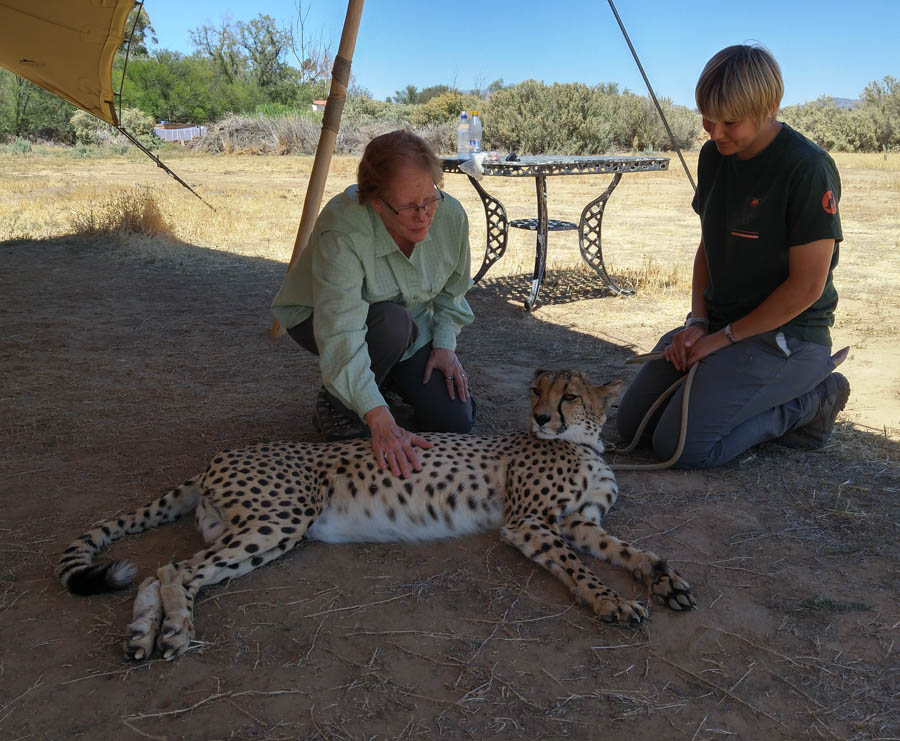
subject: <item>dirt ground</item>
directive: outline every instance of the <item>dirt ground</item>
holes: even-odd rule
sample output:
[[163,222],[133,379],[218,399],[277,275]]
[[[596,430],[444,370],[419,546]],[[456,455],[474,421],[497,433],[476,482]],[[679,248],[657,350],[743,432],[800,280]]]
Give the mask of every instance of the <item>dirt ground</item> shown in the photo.
[[[283,261],[236,254],[175,240],[129,242],[63,237],[0,242],[0,739],[140,738],[165,739],[533,739],[630,737],[669,739],[887,739],[900,737],[897,654],[899,443],[871,410],[896,408],[896,387],[879,372],[877,341],[859,329],[859,365],[887,387],[852,378],[857,415],[843,416],[830,445],[810,454],[766,444],[720,469],[703,472],[620,472],[620,499],[606,521],[610,532],[664,555],[692,583],[699,609],[682,615],[652,603],[650,621],[638,630],[606,625],[571,600],[565,587],[491,534],[418,545],[332,545],[310,542],[246,577],[201,591],[196,610],[197,646],[177,661],[127,662],[121,648],[135,590],[92,598],[71,597],[56,581],[52,568],[62,549],[91,523],[142,504],[201,469],[218,449],[273,439],[314,440],[310,404],[318,383],[316,365],[288,339],[270,340],[268,303],[284,272]],[[539,311],[524,315],[527,275],[490,276],[469,295],[479,320],[464,332],[459,351],[479,402],[478,434],[497,434],[526,426],[528,382],[535,366],[585,368],[598,381],[631,377],[626,358],[647,349],[670,321],[634,299],[613,298],[576,269],[550,272]],[[167,561],[187,557],[202,546],[190,519],[115,544],[109,554],[135,561],[142,578]],[[594,563],[602,579],[629,597],[646,598],[628,575]]]

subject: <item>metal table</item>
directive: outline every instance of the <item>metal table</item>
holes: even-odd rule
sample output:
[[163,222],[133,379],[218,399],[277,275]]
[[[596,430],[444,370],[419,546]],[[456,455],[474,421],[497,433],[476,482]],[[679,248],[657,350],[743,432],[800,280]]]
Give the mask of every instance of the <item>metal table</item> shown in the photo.
[[[604,263],[601,245],[601,223],[607,201],[625,173],[668,170],[668,157],[640,156],[571,156],[536,155],[519,157],[516,161],[484,162],[482,168],[486,177],[535,177],[537,204],[537,218],[509,220],[501,201],[488,193],[477,179],[467,176],[483,202],[486,219],[486,244],[484,260],[473,281],[478,282],[505,253],[509,227],[536,231],[536,255],[531,291],[524,310],[529,311],[536,306],[546,264],[548,231],[578,230],[580,252],[584,260],[600,277],[605,285],[618,294],[625,295],[633,294],[634,290],[621,287],[609,276]],[[550,176],[608,174],[613,173],[612,180],[604,192],[585,206],[578,224],[548,218],[546,177]],[[466,174],[459,167],[464,160],[457,157],[447,157],[442,160],[443,171],[449,173]]]

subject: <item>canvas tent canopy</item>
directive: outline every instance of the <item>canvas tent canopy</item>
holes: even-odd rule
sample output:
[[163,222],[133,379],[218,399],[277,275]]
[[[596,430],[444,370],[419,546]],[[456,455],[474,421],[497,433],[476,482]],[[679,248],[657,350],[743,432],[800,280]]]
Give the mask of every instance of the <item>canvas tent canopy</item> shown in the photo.
[[118,125],[112,82],[112,67],[115,54],[122,42],[128,15],[134,4],[132,0],[0,0],[0,65],[112,125]]
[[[132,0],[0,0],[0,65],[118,128],[112,81],[112,67],[116,52],[123,41],[128,14],[136,3]],[[326,104],[321,133],[291,259],[291,265],[305,245],[318,212],[340,122],[363,4],[363,0],[348,0],[347,12],[334,68],[330,91]],[[145,150],[158,165],[174,175],[155,157]],[[188,185],[175,176],[186,187],[193,192]]]

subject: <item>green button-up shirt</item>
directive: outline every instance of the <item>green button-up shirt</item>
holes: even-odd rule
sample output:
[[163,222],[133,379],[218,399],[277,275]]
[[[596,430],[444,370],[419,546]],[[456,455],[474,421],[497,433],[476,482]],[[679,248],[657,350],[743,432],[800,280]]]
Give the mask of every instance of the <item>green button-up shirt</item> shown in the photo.
[[379,215],[368,204],[360,205],[355,184],[331,200],[320,213],[308,244],[289,271],[272,304],[272,312],[281,325],[288,329],[308,319],[315,307],[314,329],[324,387],[361,416],[370,410],[385,403],[375,381],[365,337],[369,304],[387,301],[403,304],[419,328],[419,337],[403,356],[404,361],[431,341],[434,347],[455,350],[458,333],[475,318],[464,295],[471,286],[467,215],[459,202],[447,194],[439,206],[426,238],[415,246],[410,259],[405,256],[387,231]]

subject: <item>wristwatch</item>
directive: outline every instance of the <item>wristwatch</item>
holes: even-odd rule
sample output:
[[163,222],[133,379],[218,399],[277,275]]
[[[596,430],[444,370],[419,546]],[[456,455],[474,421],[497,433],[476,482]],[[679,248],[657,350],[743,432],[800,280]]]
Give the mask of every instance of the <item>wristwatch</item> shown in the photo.
[[735,344],[736,341],[733,335],[731,322],[724,327],[723,331],[725,335],[728,339],[731,344]]

